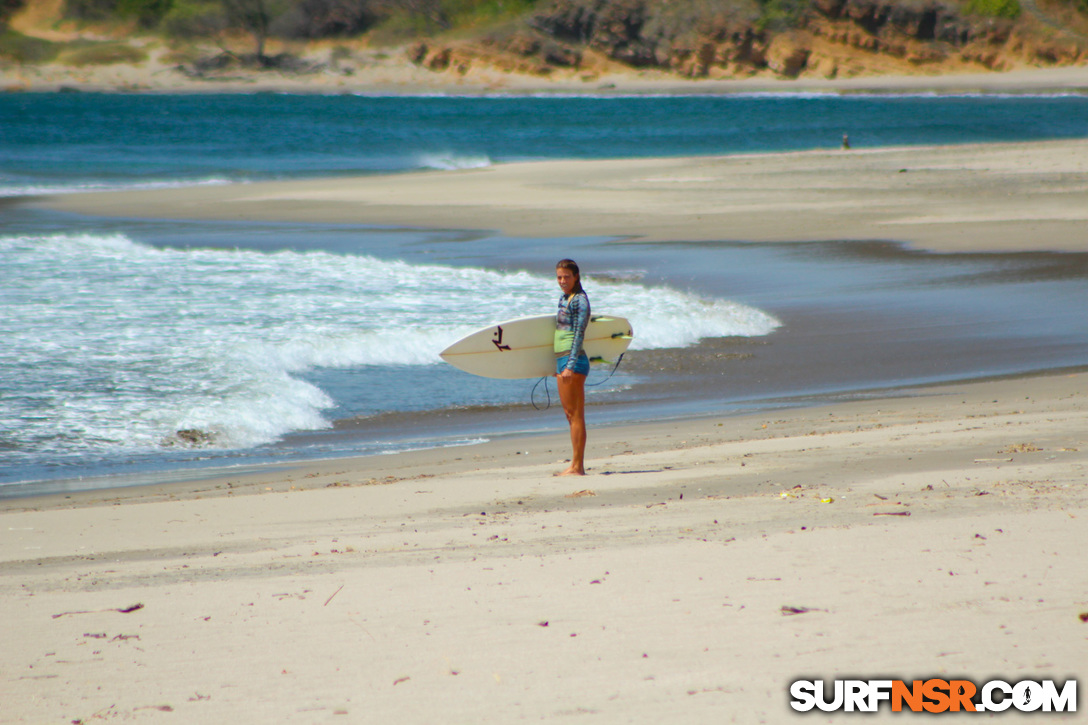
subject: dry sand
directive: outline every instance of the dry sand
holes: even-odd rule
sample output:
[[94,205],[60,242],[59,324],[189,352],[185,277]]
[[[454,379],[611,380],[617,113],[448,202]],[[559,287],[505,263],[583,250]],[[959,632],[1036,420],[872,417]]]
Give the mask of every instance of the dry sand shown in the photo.
[[131,719],[170,722],[326,722],[422,723],[551,720],[582,722],[779,722],[789,719],[788,683],[802,676],[1083,678],[1088,628],[1087,526],[1087,374],[947,386],[908,397],[738,418],[708,419],[592,431],[590,476],[575,480],[551,477],[565,451],[563,436],[548,436],[445,451],[331,462],[201,483],[6,502],[0,533],[5,644],[0,655],[5,722],[59,722]]
[[[1084,677],[1088,650],[1087,373],[939,386],[899,397],[745,416],[650,422],[642,426],[592,427],[586,479],[553,478],[569,445],[562,434],[494,441],[481,446],[277,468],[216,480],[12,501],[0,503],[0,604],[5,615],[0,653],[0,718],[5,722],[128,720],[175,722],[509,722],[522,719],[573,722],[780,722],[791,719],[787,690],[796,677],[964,677],[978,681]],[[312,219],[502,229],[510,233],[639,235],[654,239],[892,238],[935,249],[1085,249],[1088,142],[1052,143],[699,159],[510,165],[472,172],[59,198],[51,206],[87,212],[177,217]],[[876,721],[909,717],[885,712]]]
[[[548,76],[509,73],[478,63],[465,73],[452,69],[436,73],[409,62],[407,48],[354,48],[347,58],[340,58],[343,43],[315,44],[307,48],[269,45],[268,53],[290,52],[323,69],[310,73],[232,69],[198,79],[180,71],[177,54],[153,38],[132,37],[128,42],[145,53],[148,59],[140,64],[120,63],[75,66],[57,63],[43,65],[9,64],[0,68],[0,88],[12,91],[40,91],[73,90],[116,92],[217,93],[260,92],[398,94],[431,93],[468,94],[493,93],[584,93],[589,94],[668,93],[823,92],[836,93],[877,92],[993,93],[1078,92],[1088,91],[1088,65],[1056,67],[1020,67],[1008,71],[938,72],[924,68],[911,75],[873,75],[831,79],[812,77],[785,79],[768,70],[750,77],[724,80],[690,79],[662,71],[631,69],[609,61],[594,69],[559,70]],[[73,29],[64,30],[41,18],[15,18],[12,26],[33,36],[68,42],[81,36]],[[219,50],[207,48],[209,57]]]

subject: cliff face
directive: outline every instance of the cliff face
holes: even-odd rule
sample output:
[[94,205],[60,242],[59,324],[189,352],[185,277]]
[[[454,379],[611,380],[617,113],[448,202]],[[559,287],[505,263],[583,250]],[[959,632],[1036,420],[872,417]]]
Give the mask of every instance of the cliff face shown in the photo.
[[548,74],[567,68],[590,74],[612,63],[635,69],[654,69],[686,77],[741,78],[755,75],[830,78],[883,73],[948,72],[971,69],[1004,70],[1027,65],[1067,65],[1088,59],[1088,38],[1060,22],[1049,21],[1032,0],[1024,0],[1025,11],[1015,20],[973,16],[962,12],[958,5],[932,0],[792,0],[739,0],[730,4],[708,0],[676,0],[666,3],[649,0],[554,0],[534,11],[517,29],[471,42],[435,47],[419,44],[413,50],[413,60],[434,70],[465,69],[479,62],[515,71]]

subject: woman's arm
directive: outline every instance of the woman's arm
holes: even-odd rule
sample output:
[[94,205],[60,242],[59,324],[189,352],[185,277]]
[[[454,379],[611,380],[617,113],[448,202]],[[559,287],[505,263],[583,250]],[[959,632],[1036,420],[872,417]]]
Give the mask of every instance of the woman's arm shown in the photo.
[[584,293],[578,293],[572,297],[568,305],[572,337],[572,342],[568,360],[565,369],[573,369],[576,363],[577,358],[582,351],[585,333],[588,324],[590,313],[588,298]]

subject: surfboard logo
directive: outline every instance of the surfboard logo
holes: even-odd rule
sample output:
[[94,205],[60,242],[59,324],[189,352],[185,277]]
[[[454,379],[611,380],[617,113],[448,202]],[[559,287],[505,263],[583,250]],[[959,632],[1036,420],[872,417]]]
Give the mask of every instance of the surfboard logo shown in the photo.
[[499,351],[507,351],[511,349],[509,345],[502,345],[503,334],[503,330],[502,326],[498,326],[496,329],[495,337],[493,337],[492,342]]

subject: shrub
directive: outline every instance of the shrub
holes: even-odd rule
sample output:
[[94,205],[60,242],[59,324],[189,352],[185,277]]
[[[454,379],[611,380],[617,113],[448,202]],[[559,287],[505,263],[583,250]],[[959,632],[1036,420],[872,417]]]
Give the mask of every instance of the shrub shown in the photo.
[[133,64],[146,61],[147,57],[146,52],[123,43],[97,43],[93,45],[76,48],[63,53],[58,57],[59,62],[74,66],[105,65],[122,63],[127,64]]
[[376,24],[370,40],[377,44],[392,44],[415,38],[430,36],[452,30],[477,29],[482,26],[495,25],[514,20],[533,9],[542,0],[375,0],[378,7],[382,8],[384,17]]
[[8,29],[0,31],[0,57],[19,63],[36,64],[47,63],[55,59],[62,46],[57,43],[37,38],[29,37],[15,31]]
[[448,18],[451,24],[457,26],[470,26],[512,18],[528,12],[535,6],[537,0],[441,0],[440,4],[443,15]]
[[214,35],[222,31],[227,25],[223,5],[215,0],[175,0],[160,23],[160,29],[169,36],[179,38],[196,38]]
[[135,18],[142,27],[148,28],[156,26],[170,10],[172,5],[172,0],[117,0],[117,15],[123,18]]
[[988,17],[1001,18],[1013,20],[1020,16],[1022,9],[1018,0],[969,0],[967,4],[967,11],[972,14]]
[[67,0],[65,7],[65,16],[83,21],[94,22],[101,22],[115,20],[135,19],[142,27],[149,28],[158,24],[171,8],[172,0]]
[[282,15],[275,19],[270,29],[273,34],[284,37],[305,38],[316,38],[355,35],[366,31],[383,18],[381,6],[371,0],[300,0]]
[[117,0],[66,0],[64,13],[66,17],[78,20],[95,22],[107,20],[116,15]]
[[783,30],[797,26],[809,4],[804,0],[758,0],[761,13],[756,25],[759,30]]

